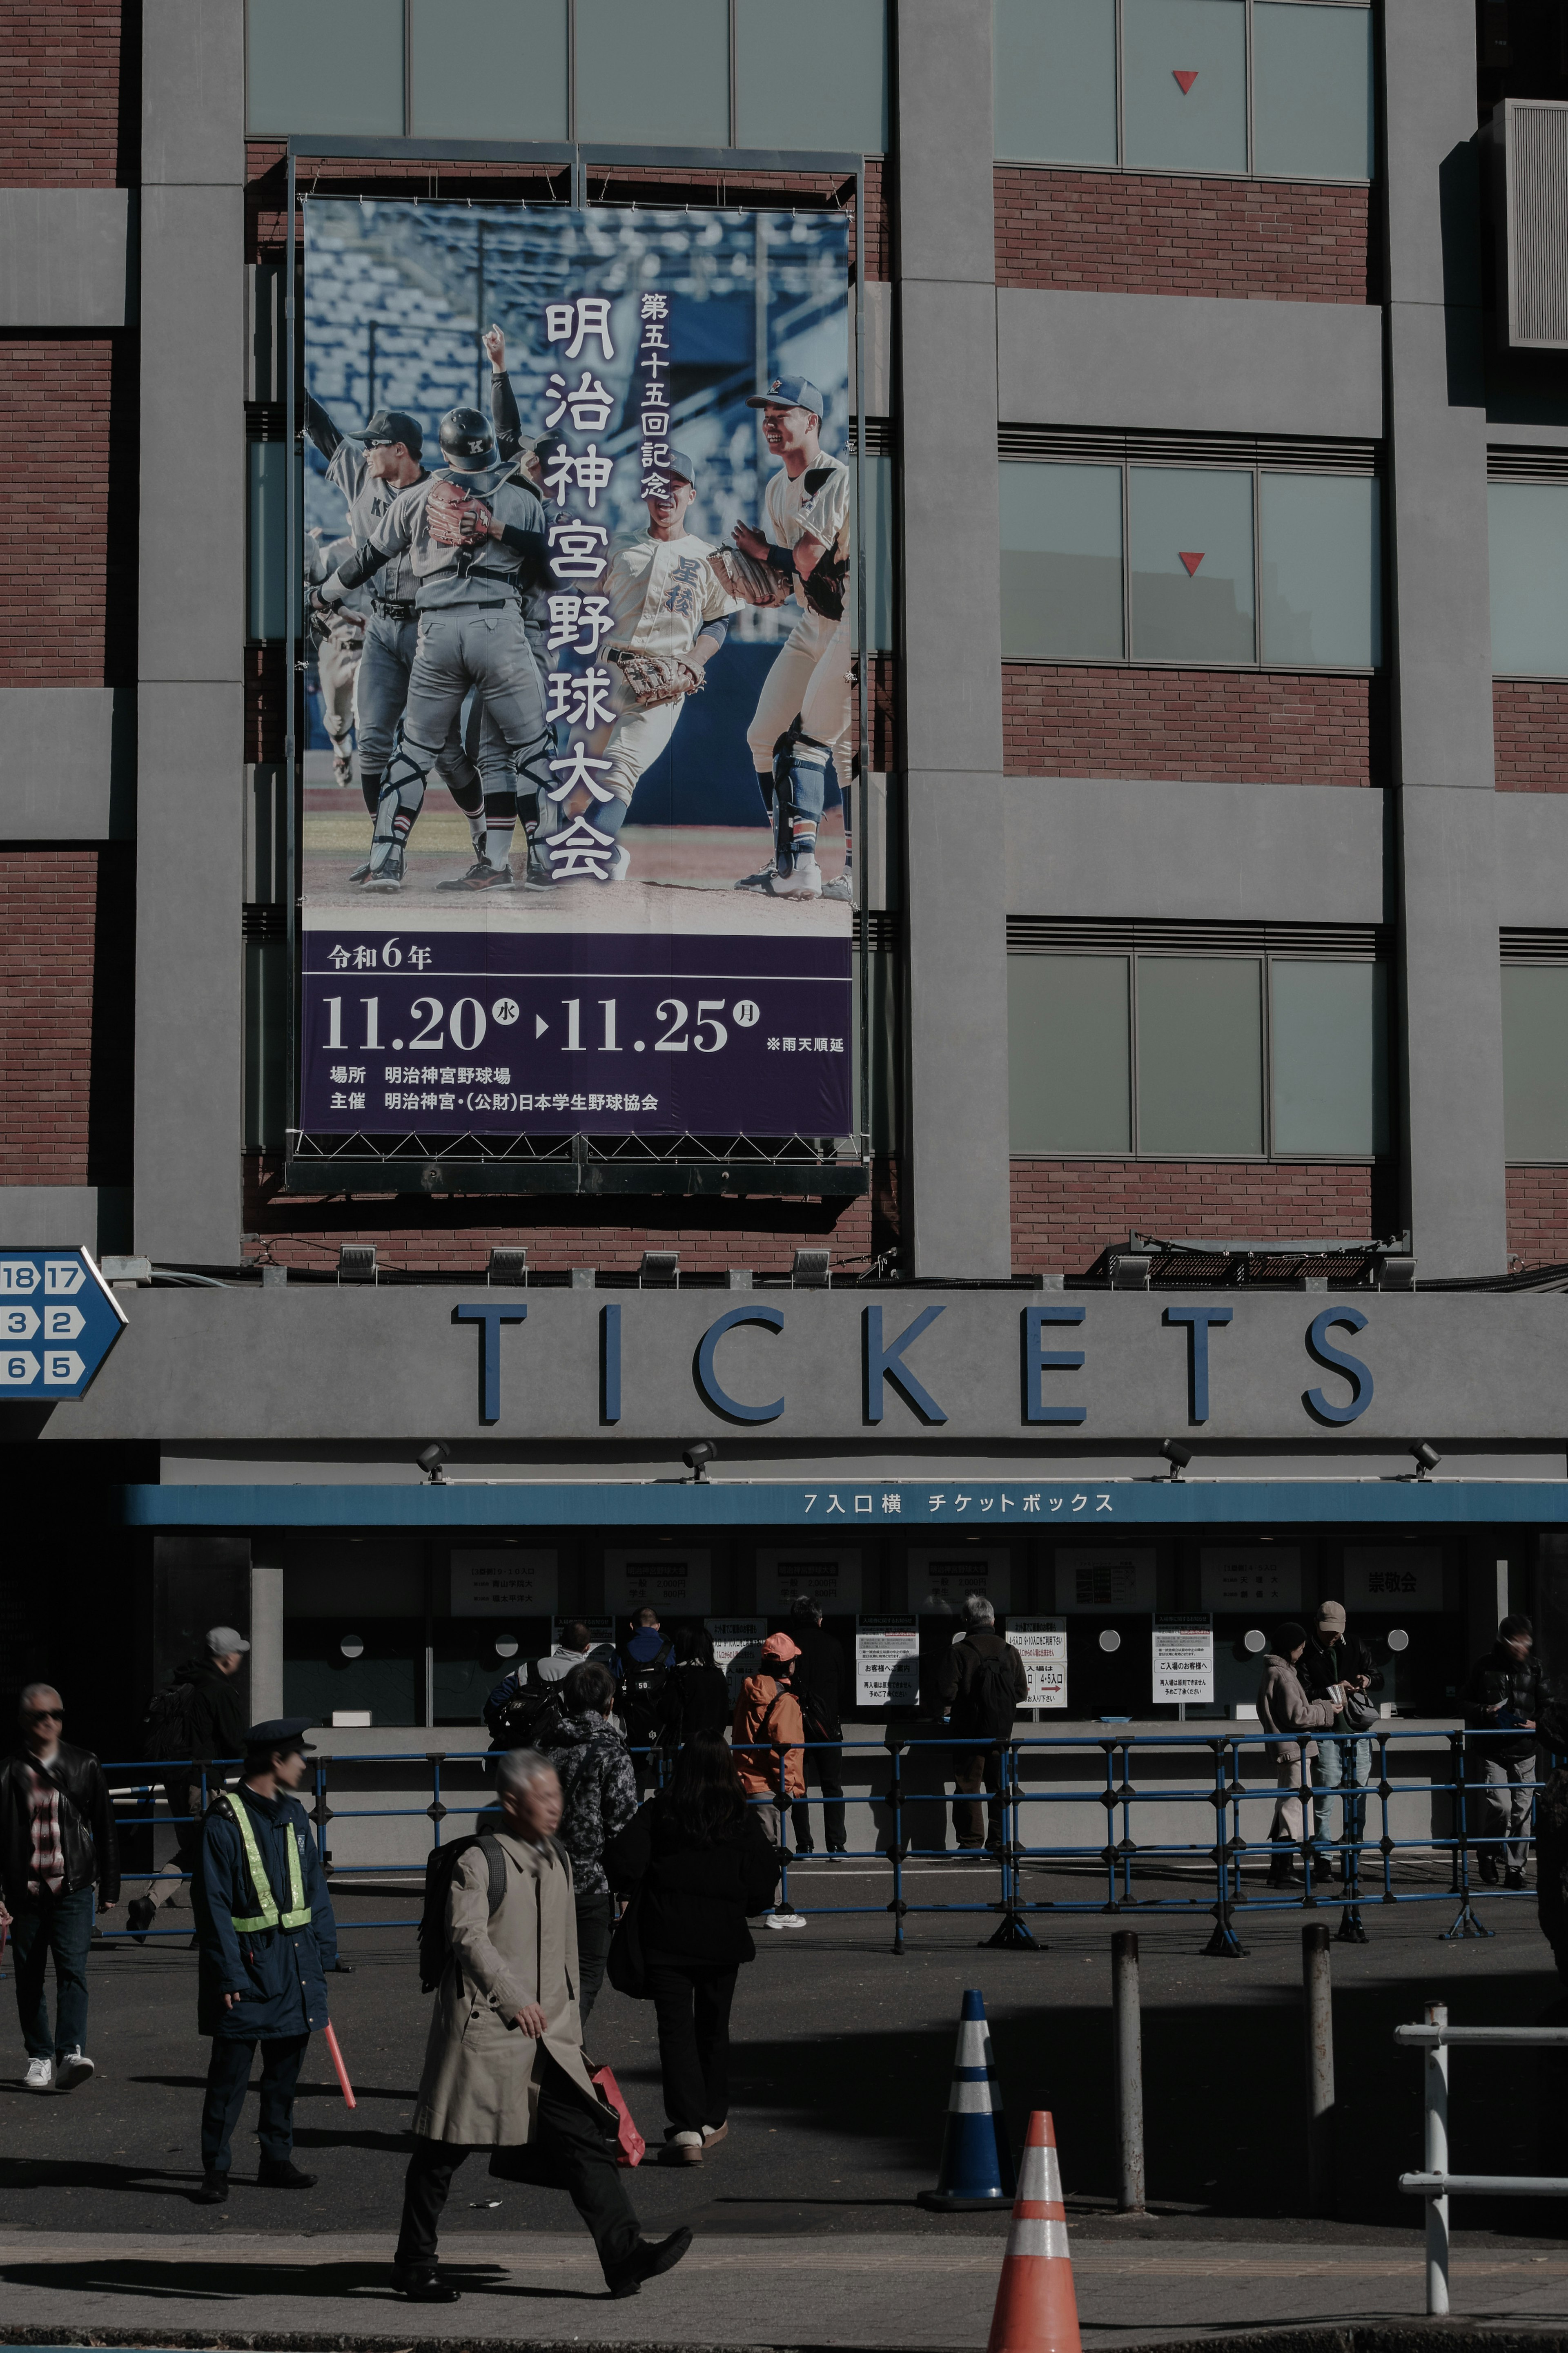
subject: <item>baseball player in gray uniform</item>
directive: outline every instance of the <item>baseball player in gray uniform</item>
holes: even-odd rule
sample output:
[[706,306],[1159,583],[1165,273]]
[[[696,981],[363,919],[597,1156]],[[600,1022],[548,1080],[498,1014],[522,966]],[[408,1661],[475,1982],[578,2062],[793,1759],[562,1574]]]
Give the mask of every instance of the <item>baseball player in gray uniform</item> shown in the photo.
[[[355,690],[355,713],[362,789],[370,817],[375,816],[406,697],[417,636],[414,575],[406,557],[384,568],[374,581]],[[422,429],[417,420],[405,412],[379,408],[359,434],[342,435],[327,411],[307,391],[304,403],[304,432],[327,462],[327,476],[345,501],[353,545],[361,549],[402,491],[429,478],[422,464]],[[479,765],[463,743],[457,717],[433,764],[468,822],[476,858],[483,856],[485,835],[484,798]],[[368,859],[350,879],[363,883],[369,872]]]
[[[354,724],[355,691],[369,600],[362,595],[347,600],[331,621],[311,614],[324,727],[333,749],[333,785],[345,788],[354,781],[350,739]],[[308,583],[319,586],[353,551],[353,539],[338,539],[323,551],[319,525],[306,533],[305,565]]]
[[404,882],[405,845],[423,802],[427,777],[471,691],[483,697],[486,722],[479,746],[486,819],[485,848],[467,874],[437,887],[476,890],[516,887],[509,861],[520,789],[536,796],[549,782],[550,736],[539,670],[526,633],[521,602],[522,586],[548,569],[543,505],[520,476],[521,459],[501,457],[489,420],[477,410],[461,406],[447,412],[437,432],[445,470],[402,490],[354,556],[323,585],[321,596],[331,605],[396,558],[406,556],[415,584],[418,634],[401,725],[378,805],[366,891],[396,892]]

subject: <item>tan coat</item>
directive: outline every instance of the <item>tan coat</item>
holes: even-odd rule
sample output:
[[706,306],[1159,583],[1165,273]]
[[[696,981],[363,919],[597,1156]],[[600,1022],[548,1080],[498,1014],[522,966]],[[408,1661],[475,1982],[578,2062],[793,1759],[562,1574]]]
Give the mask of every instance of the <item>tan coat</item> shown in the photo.
[[[1293,1662],[1272,1652],[1266,1654],[1257,1703],[1259,1724],[1263,1733],[1283,1735],[1332,1727],[1335,1716],[1334,1705],[1327,1700],[1316,1701],[1309,1698]],[[1278,1763],[1299,1762],[1301,1752],[1281,1741],[1275,1752]],[[1303,1752],[1309,1758],[1317,1757],[1317,1743],[1307,1741]]]
[[595,2106],[603,2105],[584,2064],[578,2002],[578,1948],[571,1868],[563,1851],[535,1847],[504,1830],[496,1835],[507,1864],[506,1894],[493,1919],[488,1910],[489,1872],[482,1849],[469,1849],[454,1871],[447,1910],[453,1956],[437,1989],[413,2129],[416,2136],[470,2147],[521,2145],[533,2137],[538,2099],[533,2063],[539,2043],[506,2020],[527,2005],[539,2004],[547,2020],[544,2046]]

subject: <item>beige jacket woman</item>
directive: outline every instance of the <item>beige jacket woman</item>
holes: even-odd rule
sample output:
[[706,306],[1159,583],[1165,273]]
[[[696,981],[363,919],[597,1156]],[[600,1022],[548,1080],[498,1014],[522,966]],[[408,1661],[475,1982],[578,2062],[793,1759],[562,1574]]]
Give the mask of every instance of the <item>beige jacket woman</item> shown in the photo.
[[506,1893],[493,1918],[489,1914],[489,1872],[483,1850],[471,1847],[453,1872],[448,1909],[452,1957],[437,1989],[413,2130],[419,2137],[471,2147],[522,2145],[533,2137],[539,2091],[533,2078],[538,2042],[509,2021],[514,2013],[534,2003],[546,2014],[545,2047],[595,2107],[603,2105],[584,2063],[577,1993],[579,1979],[575,1913],[570,1863],[563,1851],[548,1844],[537,1848],[507,1830],[494,1833],[507,1864]]

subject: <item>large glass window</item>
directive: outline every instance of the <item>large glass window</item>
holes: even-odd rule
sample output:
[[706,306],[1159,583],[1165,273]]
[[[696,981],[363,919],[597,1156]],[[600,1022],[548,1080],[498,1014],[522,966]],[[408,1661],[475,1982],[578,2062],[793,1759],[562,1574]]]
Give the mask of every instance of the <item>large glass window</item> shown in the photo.
[[1002,601],[1005,658],[1047,656],[1067,659],[1118,659],[1124,652],[1121,467],[1043,463],[1005,465],[1002,469],[1001,522]]
[[1506,1159],[1520,1162],[1568,1162],[1568,965],[1504,965],[1501,979]]
[[1133,659],[1195,664],[1250,663],[1256,656],[1253,545],[1253,477],[1249,472],[1136,467],[1131,469],[1129,511]]
[[[868,452],[862,462],[867,508],[864,540],[867,572],[867,600],[869,642],[874,650],[893,648],[894,597],[892,559],[893,460],[889,453]],[[858,605],[852,574],[849,585],[852,642],[858,646]],[[856,469],[853,456],[848,460],[853,480]]]
[[563,140],[568,136],[568,0],[409,0],[410,130],[416,137],[447,136],[502,141]]
[[1266,663],[1368,669],[1381,664],[1381,489],[1375,479],[1263,472],[1259,487],[1259,516],[1262,659]]
[[1489,567],[1493,670],[1500,675],[1568,677],[1568,483],[1510,481],[1489,485]]
[[[1367,957],[1185,953],[1178,948],[1116,954],[1079,947],[1071,952],[1011,952],[1008,960],[1010,1132],[1014,1153],[1069,1156],[1368,1158],[1387,1149],[1387,1013],[1384,967]],[[1560,1058],[1564,1136],[1568,1139],[1568,1051]]]
[[[736,0],[736,144],[747,147],[881,153],[888,145],[888,76],[885,0],[792,0],[783,8],[773,0]],[[802,58],[832,59],[827,73],[802,72]]]
[[1372,9],[1352,0],[994,0],[994,129],[997,158],[1027,163],[1120,165],[1128,169],[1364,182],[1374,173]]
[[727,0],[663,0],[651,11],[647,0],[576,0],[577,68],[577,136],[586,141],[722,147],[730,142],[729,16]]
[[300,134],[340,132],[353,136],[401,135],[404,130],[404,0],[248,0],[247,120],[251,133]]

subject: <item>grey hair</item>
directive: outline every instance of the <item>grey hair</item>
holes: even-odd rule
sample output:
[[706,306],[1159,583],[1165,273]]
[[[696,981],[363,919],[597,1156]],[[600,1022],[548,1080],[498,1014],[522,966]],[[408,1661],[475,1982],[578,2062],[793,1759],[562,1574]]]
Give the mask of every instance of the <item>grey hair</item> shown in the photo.
[[19,1712],[25,1715],[27,1710],[45,1695],[61,1699],[61,1695],[57,1687],[47,1682],[35,1682],[24,1687],[19,1696]]
[[964,1618],[972,1625],[991,1625],[994,1623],[995,1614],[994,1607],[989,1599],[980,1594],[973,1593],[966,1597],[963,1608]]
[[498,1787],[520,1795],[530,1788],[546,1774],[554,1774],[555,1768],[550,1759],[536,1749],[524,1747],[504,1752],[497,1762]]

